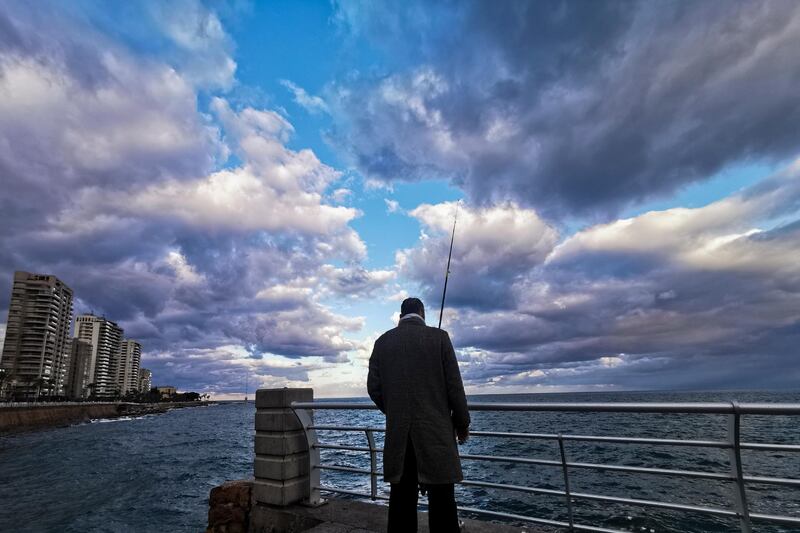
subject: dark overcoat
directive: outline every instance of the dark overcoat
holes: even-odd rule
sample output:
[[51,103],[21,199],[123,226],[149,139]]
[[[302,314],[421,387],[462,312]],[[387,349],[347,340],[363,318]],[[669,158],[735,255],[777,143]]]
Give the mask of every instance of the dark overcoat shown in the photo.
[[452,344],[446,331],[426,326],[423,320],[418,318],[407,318],[377,339],[370,359],[367,386],[370,397],[386,417],[386,437],[384,447],[384,480],[393,483],[399,482],[402,475],[406,446],[410,436],[417,462],[418,482],[428,484],[456,483],[463,479],[454,431],[454,427],[469,427],[470,419],[463,384]]

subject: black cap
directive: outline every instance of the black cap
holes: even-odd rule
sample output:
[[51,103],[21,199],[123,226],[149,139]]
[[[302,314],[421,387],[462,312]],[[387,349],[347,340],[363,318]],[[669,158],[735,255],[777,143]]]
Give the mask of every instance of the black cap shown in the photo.
[[419,314],[420,316],[424,316],[424,306],[421,300],[417,298],[412,297],[404,300],[401,305],[401,310],[400,315],[401,317],[408,314],[413,313]]

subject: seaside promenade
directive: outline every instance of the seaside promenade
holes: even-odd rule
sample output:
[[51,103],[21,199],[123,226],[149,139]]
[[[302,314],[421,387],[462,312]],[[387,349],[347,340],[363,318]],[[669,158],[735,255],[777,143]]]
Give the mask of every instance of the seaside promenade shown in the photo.
[[[800,412],[798,403],[740,403],[734,402],[646,403],[470,403],[471,412],[500,413],[505,419],[515,415],[536,415],[538,427],[543,429],[550,414],[558,430],[534,433],[524,429],[496,431],[491,428],[472,431],[473,439],[502,442],[490,449],[502,453],[462,452],[461,459],[476,466],[466,470],[462,488],[475,490],[485,496],[459,508],[462,515],[501,522],[468,521],[468,531],[587,531],[607,533],[630,531],[632,516],[625,509],[639,508],[652,522],[656,518],[670,531],[732,530],[747,533],[765,526],[771,531],[792,531],[800,527],[800,518],[789,511],[795,506],[785,487],[800,488],[800,479],[785,477],[786,454],[796,459],[800,446],[794,440],[754,441],[742,439],[743,418],[756,433],[745,433],[748,439],[780,419],[794,421]],[[207,533],[323,531],[361,533],[385,531],[386,493],[382,486],[378,457],[382,450],[376,435],[385,431],[375,418],[358,417],[376,409],[371,403],[314,401],[312,389],[261,389],[256,394],[254,479],[229,483],[211,490]],[[655,449],[668,466],[637,456],[638,466],[614,458],[636,456],[607,454],[607,447]],[[612,476],[655,478],[648,495],[628,484],[629,491],[620,491]],[[534,450],[509,443],[513,441],[542,441],[557,450],[557,459],[539,458]],[[369,458],[347,464],[340,460],[322,462],[326,453],[353,452]],[[503,472],[534,467],[535,477],[514,477],[515,481],[503,481]],[[366,483],[345,478],[343,485],[321,477],[322,471],[366,479]],[[518,493],[516,508],[510,508],[490,493]],[[604,434],[572,433],[601,418]],[[753,462],[750,457],[783,457],[772,469],[756,471],[768,463]],[[360,434],[366,446],[353,439],[334,440],[334,435]],[[336,424],[318,414],[344,412]],[[587,461],[580,457],[588,450],[606,460]],[[689,496],[698,483],[705,484],[699,499]],[[585,473],[595,473],[594,485],[587,484]],[[704,419],[703,425],[692,426],[689,420]],[[703,467],[682,465],[685,459]],[[673,449],[676,453],[664,455],[662,449]],[[551,503],[544,507],[540,503],[549,497]],[[637,436],[631,429],[646,432]]]
[[85,422],[96,419],[108,419],[129,416],[141,416],[151,414],[160,414],[172,409],[208,405],[212,402],[196,402],[137,403],[131,402],[47,402],[35,403],[31,402],[0,404],[0,435],[53,427],[65,426]]

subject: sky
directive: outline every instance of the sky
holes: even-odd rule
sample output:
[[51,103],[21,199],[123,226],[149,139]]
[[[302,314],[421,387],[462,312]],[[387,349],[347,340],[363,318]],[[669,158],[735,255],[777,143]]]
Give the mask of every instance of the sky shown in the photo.
[[443,327],[450,332],[468,393],[646,390],[797,389],[800,378],[800,101],[800,4],[792,0],[629,2],[230,1],[8,1],[0,3],[0,316],[6,316],[14,270],[56,275],[75,291],[75,311],[107,316],[143,345],[142,366],[152,369],[154,383],[231,399],[257,387],[313,387],[318,397],[364,397],[367,363],[375,338],[396,324],[401,300],[410,295],[425,300],[429,324],[436,325],[453,217],[458,219]]

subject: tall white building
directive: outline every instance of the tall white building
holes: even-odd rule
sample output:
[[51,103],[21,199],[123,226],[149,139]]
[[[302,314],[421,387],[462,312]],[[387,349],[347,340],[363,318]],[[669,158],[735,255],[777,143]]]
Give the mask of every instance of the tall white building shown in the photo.
[[117,366],[117,377],[116,377],[118,389],[121,395],[138,392],[140,386],[139,381],[141,354],[141,344],[134,340],[126,339],[121,342]]
[[113,397],[118,393],[117,384],[117,368],[123,331],[116,323],[103,317],[88,314],[79,316],[76,320],[76,338],[92,344],[92,350],[88,371],[92,381],[89,385],[91,394],[100,397]]
[[152,386],[152,373],[149,369],[145,368],[140,368],[139,385],[139,391],[142,393],[147,393],[151,390]]
[[30,398],[40,395],[63,395],[70,347],[70,331],[73,308],[73,291],[55,276],[18,271],[14,275],[3,350],[0,359],[0,367],[8,373],[9,388],[12,395]]

